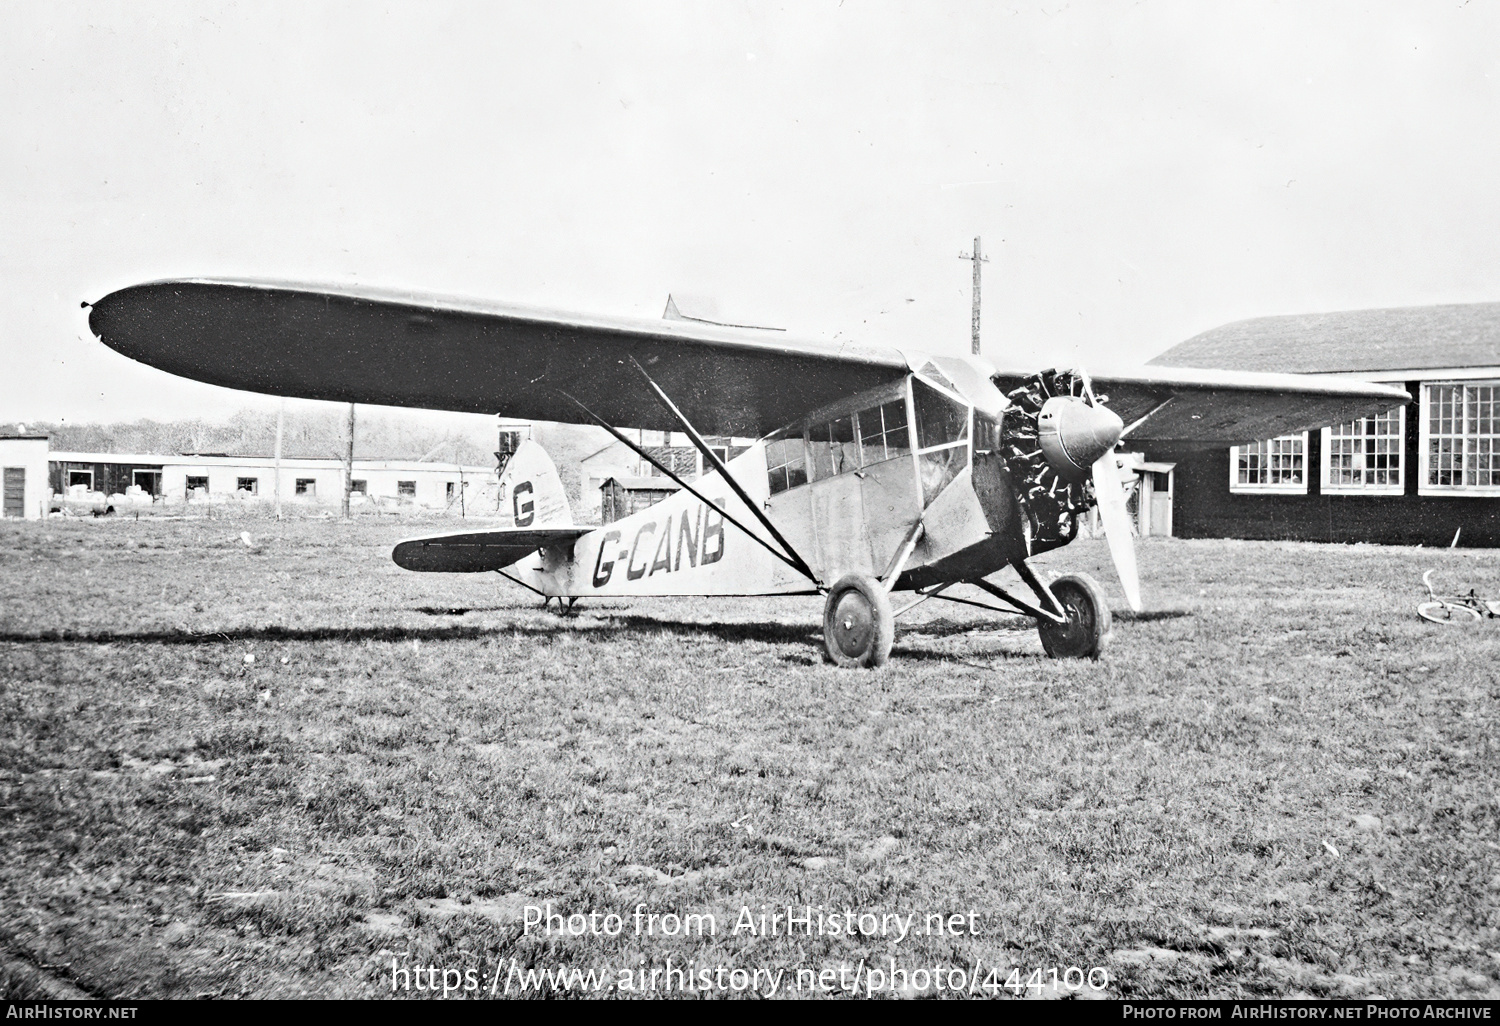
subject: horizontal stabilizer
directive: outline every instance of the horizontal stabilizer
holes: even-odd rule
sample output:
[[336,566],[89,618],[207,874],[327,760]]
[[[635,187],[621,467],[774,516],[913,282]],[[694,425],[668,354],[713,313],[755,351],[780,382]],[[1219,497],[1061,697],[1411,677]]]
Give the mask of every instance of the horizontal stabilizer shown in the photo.
[[570,543],[593,528],[579,526],[532,529],[506,529],[471,531],[415,538],[398,543],[392,553],[393,562],[407,570],[424,572],[473,573],[495,571],[511,565],[544,547],[559,543]]

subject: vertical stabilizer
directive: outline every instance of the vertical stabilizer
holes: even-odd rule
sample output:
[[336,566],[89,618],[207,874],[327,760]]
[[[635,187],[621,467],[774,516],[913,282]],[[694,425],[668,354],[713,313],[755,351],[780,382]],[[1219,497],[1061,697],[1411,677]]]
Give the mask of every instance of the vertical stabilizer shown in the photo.
[[502,516],[509,516],[514,528],[540,528],[572,525],[572,515],[559,474],[553,462],[540,444],[529,438],[520,445],[507,463],[499,484],[499,508]]

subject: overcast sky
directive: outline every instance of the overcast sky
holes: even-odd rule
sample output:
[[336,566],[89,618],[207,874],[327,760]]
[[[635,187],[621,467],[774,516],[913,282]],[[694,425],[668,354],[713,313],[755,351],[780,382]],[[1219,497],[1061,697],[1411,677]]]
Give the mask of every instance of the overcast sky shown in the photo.
[[944,353],[968,351],[970,265],[957,258],[981,234],[985,245],[984,348],[999,363],[1136,362],[1219,323],[1266,314],[1500,299],[1500,5],[1489,2],[1258,3],[844,3],[79,4],[11,1],[0,16],[0,420],[216,416],[269,401],[174,378],[117,356],[90,336],[79,302],[144,279],[205,275],[369,283],[608,314],[658,317],[669,291],[711,298],[724,318]]

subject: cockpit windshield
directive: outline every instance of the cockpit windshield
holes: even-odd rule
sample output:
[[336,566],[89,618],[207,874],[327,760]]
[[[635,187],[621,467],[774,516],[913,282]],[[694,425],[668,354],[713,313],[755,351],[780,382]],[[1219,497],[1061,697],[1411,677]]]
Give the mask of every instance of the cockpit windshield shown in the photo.
[[951,398],[915,376],[912,380],[919,452],[918,467],[923,493],[923,506],[928,505],[968,464],[969,406]]

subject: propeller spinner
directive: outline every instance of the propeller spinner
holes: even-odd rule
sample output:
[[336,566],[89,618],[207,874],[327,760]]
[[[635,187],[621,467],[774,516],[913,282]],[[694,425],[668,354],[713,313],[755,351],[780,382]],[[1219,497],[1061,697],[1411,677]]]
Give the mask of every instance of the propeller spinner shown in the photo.
[[1038,415],[1038,443],[1049,465],[1063,479],[1077,483],[1087,480],[1095,463],[1104,455],[1111,452],[1123,433],[1124,425],[1120,417],[1106,407],[1086,403],[1083,399],[1071,396],[1055,396],[1045,401]]

